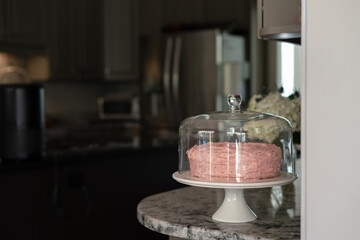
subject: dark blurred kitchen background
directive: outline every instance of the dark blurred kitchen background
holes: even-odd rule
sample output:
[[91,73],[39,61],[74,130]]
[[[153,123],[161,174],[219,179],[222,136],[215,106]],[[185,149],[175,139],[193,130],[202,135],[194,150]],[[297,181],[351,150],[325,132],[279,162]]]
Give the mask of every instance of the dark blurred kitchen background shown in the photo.
[[1,161],[0,166],[0,237],[4,239],[123,239],[125,235],[135,239],[167,239],[167,236],[150,231],[139,224],[136,219],[136,206],[146,196],[180,187],[170,176],[177,170],[178,158],[177,146],[178,140],[177,132],[180,121],[188,116],[216,110],[226,110],[225,96],[230,92],[241,92],[245,105],[251,96],[264,90],[276,89],[277,76],[275,42],[258,40],[256,26],[256,0],[38,0],[0,0],[0,85],[1,89],[0,124]]

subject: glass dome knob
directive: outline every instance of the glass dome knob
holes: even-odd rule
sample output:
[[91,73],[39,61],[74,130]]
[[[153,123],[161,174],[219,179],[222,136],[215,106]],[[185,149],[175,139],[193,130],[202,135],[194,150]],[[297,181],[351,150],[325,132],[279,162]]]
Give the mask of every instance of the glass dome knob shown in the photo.
[[227,101],[231,112],[238,111],[240,111],[240,106],[242,102],[242,99],[240,95],[238,94],[229,94],[227,97]]

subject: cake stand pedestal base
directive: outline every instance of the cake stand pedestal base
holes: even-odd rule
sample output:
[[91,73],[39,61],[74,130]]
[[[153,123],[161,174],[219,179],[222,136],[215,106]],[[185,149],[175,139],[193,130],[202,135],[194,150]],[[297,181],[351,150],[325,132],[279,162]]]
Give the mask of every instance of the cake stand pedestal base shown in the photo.
[[257,218],[254,212],[248,206],[244,197],[244,189],[225,189],[225,196],[222,204],[216,212],[211,217],[216,221],[232,223],[240,223],[253,221]]
[[255,220],[257,218],[253,211],[249,207],[246,202],[244,196],[244,189],[262,188],[285,185],[291,183],[297,179],[297,175],[286,172],[280,172],[279,176],[273,178],[257,180],[252,182],[249,181],[245,182],[222,182],[206,181],[202,181],[196,178],[192,177],[189,171],[183,171],[181,174],[178,172],[173,173],[173,178],[178,182],[192,186],[200,187],[217,188],[221,188],[225,189],[225,195],[224,200],[222,204],[218,210],[213,214],[212,219],[216,221],[232,223],[250,222]]

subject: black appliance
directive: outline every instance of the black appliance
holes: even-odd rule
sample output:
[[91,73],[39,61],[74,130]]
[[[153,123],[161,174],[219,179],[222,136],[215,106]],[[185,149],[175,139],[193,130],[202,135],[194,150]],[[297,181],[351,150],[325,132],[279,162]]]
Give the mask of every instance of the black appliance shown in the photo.
[[44,95],[44,89],[42,85],[38,84],[14,84],[10,85],[0,85],[0,157],[2,161],[7,160],[28,160],[46,156],[45,155],[45,130]]

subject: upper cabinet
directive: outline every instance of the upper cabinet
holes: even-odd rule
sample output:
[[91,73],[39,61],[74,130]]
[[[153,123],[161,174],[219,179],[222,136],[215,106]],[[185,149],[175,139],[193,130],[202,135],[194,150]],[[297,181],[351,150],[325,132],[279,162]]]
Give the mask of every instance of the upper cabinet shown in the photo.
[[0,41],[2,49],[27,49],[32,50],[40,47],[45,48],[47,23],[46,19],[48,13],[47,9],[48,0],[33,0],[29,1],[13,0],[0,0]]
[[102,9],[102,2],[94,0],[52,0],[52,12],[51,17],[52,27],[50,30],[51,35],[49,43],[49,48],[51,71],[50,69],[51,79],[62,80],[71,80],[75,79],[79,80],[90,79],[99,79],[102,75],[102,21],[103,16]]
[[53,24],[50,45],[51,78],[64,80],[69,79],[89,80],[90,79],[121,80],[132,80],[137,78],[138,64],[137,52],[138,46],[137,1],[131,0],[105,0],[101,1],[95,0],[53,0],[52,13],[52,20]]
[[296,42],[300,42],[301,34],[301,0],[257,0],[257,6],[258,38],[266,40],[271,39]]
[[104,3],[104,69],[105,79],[109,80],[124,79],[134,79],[138,77],[138,5],[137,1],[131,0],[124,0],[120,1],[116,0],[105,0]]
[[139,35],[160,34],[164,26],[170,26],[179,22],[196,25],[217,24],[222,22],[237,19],[239,24],[238,28],[248,30],[249,20],[249,0],[214,0],[210,1],[204,0],[195,1],[191,0],[174,0],[170,1],[158,0],[60,0],[0,0],[0,50],[5,52],[16,51],[20,54],[30,50],[36,53],[40,52],[42,56],[46,55],[50,67],[49,74],[50,80],[108,80],[112,81],[135,80],[139,78]]
[[0,15],[1,13],[0,18],[0,41],[1,41],[5,38],[6,28],[5,22],[6,24],[5,15],[5,2],[4,0],[0,0]]

